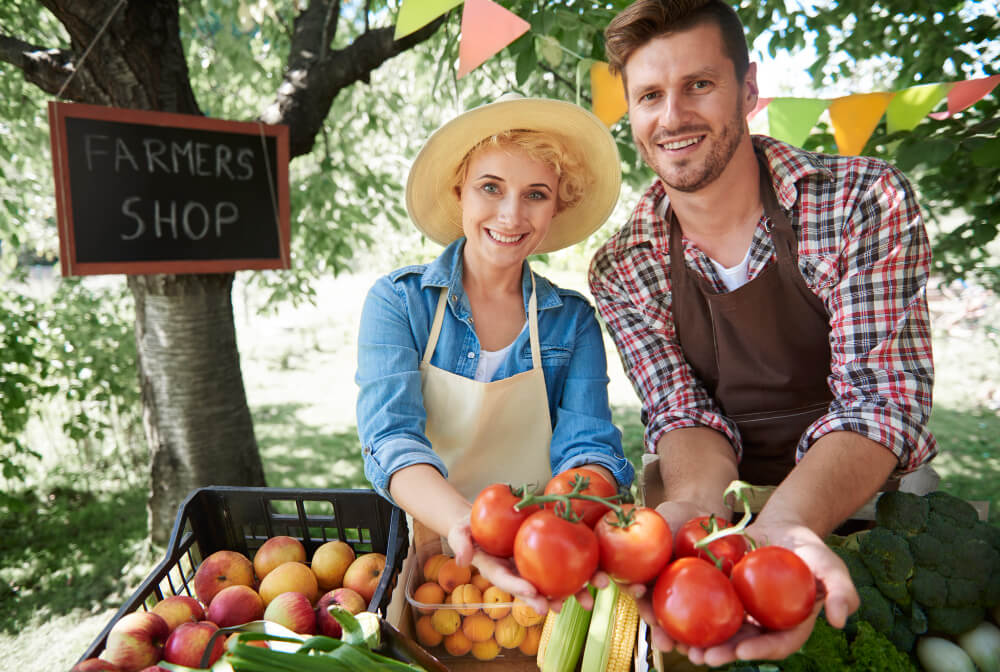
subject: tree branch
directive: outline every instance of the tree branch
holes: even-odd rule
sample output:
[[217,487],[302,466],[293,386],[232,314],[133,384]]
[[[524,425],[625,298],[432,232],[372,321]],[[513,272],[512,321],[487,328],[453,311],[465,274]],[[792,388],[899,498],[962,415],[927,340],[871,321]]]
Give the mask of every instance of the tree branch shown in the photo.
[[[48,93],[56,94],[74,70],[74,55],[72,51],[34,45],[8,35],[0,34],[0,60],[14,66],[22,71],[26,80]],[[77,100],[83,97],[85,89],[92,84],[82,77],[83,73],[78,74],[63,93],[64,98]]]
[[330,52],[328,43],[331,9],[335,8],[334,23],[341,7],[339,0],[315,0],[296,18],[294,33],[283,83],[279,87],[275,101],[261,114],[261,121],[286,124],[290,127],[290,158],[307,153],[311,150],[334,99],[340,90],[358,81],[367,82],[371,72],[387,60],[430,38],[444,22],[446,17],[441,17],[423,28],[397,41],[393,39],[394,26],[366,31],[345,48]]

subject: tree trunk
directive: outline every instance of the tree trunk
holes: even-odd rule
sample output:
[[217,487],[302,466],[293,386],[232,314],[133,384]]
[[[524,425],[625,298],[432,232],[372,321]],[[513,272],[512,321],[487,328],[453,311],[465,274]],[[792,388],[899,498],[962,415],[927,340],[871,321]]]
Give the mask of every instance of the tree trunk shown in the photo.
[[180,502],[192,488],[207,485],[264,485],[265,480],[242,378],[234,324],[231,296],[233,273],[206,275],[150,275],[129,277],[129,285],[135,298],[137,351],[143,404],[143,418],[151,454],[151,493],[149,501],[150,525],[154,543],[166,543]]

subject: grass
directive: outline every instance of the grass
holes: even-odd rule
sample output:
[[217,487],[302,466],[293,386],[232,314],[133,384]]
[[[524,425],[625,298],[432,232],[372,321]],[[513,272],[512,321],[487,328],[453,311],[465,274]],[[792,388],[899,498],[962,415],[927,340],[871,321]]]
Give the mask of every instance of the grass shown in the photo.
[[[151,548],[146,541],[145,488],[124,477],[99,478],[72,449],[46,447],[46,469],[59,464],[58,478],[41,479],[43,486],[29,494],[31,507],[23,513],[0,514],[0,658],[7,669],[68,669],[162,556],[162,549]],[[367,488],[354,420],[354,343],[360,306],[374,275],[356,275],[322,283],[317,306],[285,307],[274,316],[260,317],[239,287],[234,293],[241,360],[258,443],[271,487]],[[1000,322],[995,304],[972,319],[944,319],[957,313],[941,297],[935,319],[945,325],[934,332],[937,366],[936,403],[930,424],[942,451],[933,463],[942,476],[941,488],[966,499],[990,501],[992,522],[1000,525],[1000,416],[989,405],[1000,374],[1000,351],[986,326]],[[626,454],[639,469],[643,445],[638,403],[609,340],[609,390],[615,422],[623,431]],[[578,275],[551,273],[559,284],[571,286],[580,279]]]

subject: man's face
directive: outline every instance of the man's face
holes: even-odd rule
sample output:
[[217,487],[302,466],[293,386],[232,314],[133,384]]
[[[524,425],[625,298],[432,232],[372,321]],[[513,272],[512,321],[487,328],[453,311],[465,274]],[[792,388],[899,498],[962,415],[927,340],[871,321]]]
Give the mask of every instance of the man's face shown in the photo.
[[625,64],[630,121],[635,142],[643,158],[667,186],[682,192],[696,192],[712,183],[723,173],[746,133],[745,116],[756,102],[755,66],[751,65],[745,78],[737,79],[733,62],[726,56],[719,27],[711,23],[704,23],[687,30],[656,38],[634,51]]

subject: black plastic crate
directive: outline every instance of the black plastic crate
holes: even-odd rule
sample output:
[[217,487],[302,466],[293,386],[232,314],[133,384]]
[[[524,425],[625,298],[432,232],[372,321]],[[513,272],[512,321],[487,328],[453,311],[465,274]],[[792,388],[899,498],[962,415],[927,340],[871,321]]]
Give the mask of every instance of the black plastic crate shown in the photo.
[[109,631],[122,616],[137,610],[148,610],[169,595],[194,595],[193,576],[201,560],[217,550],[239,551],[251,559],[254,553],[270,536],[285,535],[300,539],[310,558],[318,546],[330,540],[341,540],[351,545],[356,553],[378,552],[386,555],[386,568],[367,609],[384,615],[408,548],[408,532],[405,513],[371,490],[286,489],[213,486],[194,490],[180,506],[164,558],[113,617],[80,659],[98,656],[104,648]]

